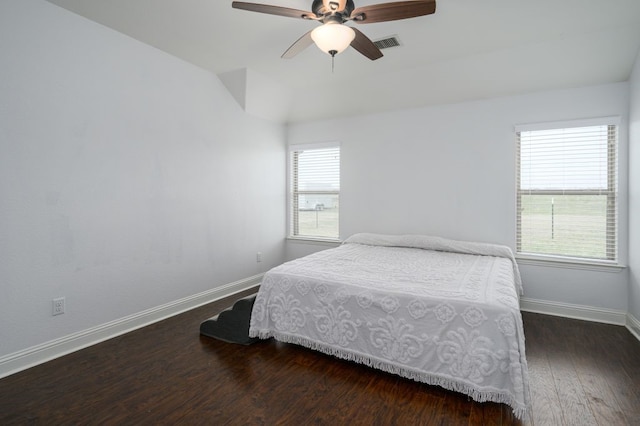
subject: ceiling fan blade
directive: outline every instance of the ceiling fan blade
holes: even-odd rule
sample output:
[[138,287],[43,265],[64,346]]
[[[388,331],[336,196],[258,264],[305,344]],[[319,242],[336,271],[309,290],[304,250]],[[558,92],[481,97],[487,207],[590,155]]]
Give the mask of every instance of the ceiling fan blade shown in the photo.
[[383,55],[379,48],[365,35],[362,32],[355,28],[353,28],[356,35],[354,39],[350,45],[352,47],[363,55],[372,60],[380,59]]
[[236,1],[232,1],[232,7],[238,9],[269,14],[282,16],[295,18],[310,19],[318,19],[313,12],[276,6]]
[[354,9],[350,16],[351,19],[358,23],[373,23],[397,20],[432,14],[436,11],[436,0],[411,0],[397,2],[377,4]]
[[308,31],[288,48],[283,54],[280,58],[287,59],[292,58],[308,47],[313,43],[311,36],[312,31]]

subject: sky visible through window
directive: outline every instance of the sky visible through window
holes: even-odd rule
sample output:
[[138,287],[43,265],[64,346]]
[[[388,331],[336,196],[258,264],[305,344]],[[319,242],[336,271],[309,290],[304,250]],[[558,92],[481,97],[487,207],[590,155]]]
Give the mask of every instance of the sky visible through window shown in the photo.
[[608,125],[590,127],[521,132],[521,172],[520,181],[522,190],[564,190],[599,189],[606,190],[608,186]]
[[339,165],[339,147],[332,148],[307,150],[298,152],[298,189],[305,191],[336,191],[340,189]]

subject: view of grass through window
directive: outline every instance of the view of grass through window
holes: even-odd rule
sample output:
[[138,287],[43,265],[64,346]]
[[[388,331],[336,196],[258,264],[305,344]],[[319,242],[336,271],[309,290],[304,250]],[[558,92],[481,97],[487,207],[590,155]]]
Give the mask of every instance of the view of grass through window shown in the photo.
[[323,207],[319,206],[313,209],[301,209],[298,213],[298,234],[301,236],[320,237],[339,238],[339,232],[338,222],[339,214],[339,209],[337,197],[331,204],[331,207]]
[[526,253],[536,253],[554,255],[565,255],[569,253],[574,257],[579,257],[603,259],[607,259],[607,195],[522,195],[521,200],[521,226],[522,234],[520,251]]

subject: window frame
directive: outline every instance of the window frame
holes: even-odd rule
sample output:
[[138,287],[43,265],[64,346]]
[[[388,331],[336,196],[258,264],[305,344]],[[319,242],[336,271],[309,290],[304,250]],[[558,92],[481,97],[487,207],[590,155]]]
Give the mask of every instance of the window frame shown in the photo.
[[[553,266],[616,272],[625,268],[620,263],[620,203],[620,128],[620,117],[603,117],[590,119],[518,125],[515,126],[516,155],[515,166],[516,175],[515,190],[516,199],[515,224],[515,256],[519,263],[534,265]],[[522,190],[520,181],[521,167],[521,153],[520,136],[521,132],[577,128],[592,126],[615,126],[615,141],[607,140],[607,164],[614,167],[607,167],[607,191],[593,189],[581,190],[564,189],[532,190]],[[606,259],[528,252],[521,252],[521,214],[522,210],[521,195],[532,193],[554,195],[558,194],[571,195],[586,195],[590,194],[607,195],[607,203],[614,202],[616,207],[611,211],[607,208],[607,241],[609,241],[609,234],[613,233],[613,247],[608,245],[606,249],[607,255]],[[609,220],[609,215],[613,215],[613,222]],[[612,250],[614,256],[608,258]]]
[[[340,214],[338,209],[338,236],[334,237],[305,235],[296,235],[297,223],[294,221],[297,216],[295,212],[299,199],[295,196],[317,194],[326,195],[336,195],[340,199],[340,188],[336,191],[294,191],[294,167],[296,167],[295,161],[293,153],[297,151],[336,148],[341,152],[341,142],[328,142],[293,144],[288,145],[287,153],[287,239],[320,243],[335,243],[341,241],[339,236],[340,226]],[[339,163],[339,170],[341,175],[341,157]]]

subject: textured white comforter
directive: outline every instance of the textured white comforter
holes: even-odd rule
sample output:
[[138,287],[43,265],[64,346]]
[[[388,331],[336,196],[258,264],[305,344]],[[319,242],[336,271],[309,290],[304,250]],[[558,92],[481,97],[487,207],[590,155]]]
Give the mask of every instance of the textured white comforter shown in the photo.
[[251,337],[270,338],[297,344],[423,382],[467,394],[477,401],[493,401],[510,405],[517,417],[523,418],[529,407],[529,388],[523,327],[519,308],[520,276],[511,250],[504,246],[456,241],[424,236],[392,236],[372,234],[356,234],[339,247],[323,251],[287,263],[266,272],[253,308],[249,333]]

